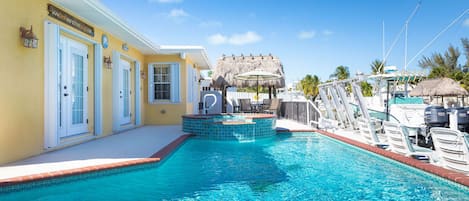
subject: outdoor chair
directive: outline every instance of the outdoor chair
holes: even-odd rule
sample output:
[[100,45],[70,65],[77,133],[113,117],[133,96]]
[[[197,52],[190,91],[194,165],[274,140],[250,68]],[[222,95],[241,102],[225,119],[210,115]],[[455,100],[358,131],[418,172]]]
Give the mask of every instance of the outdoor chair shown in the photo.
[[270,106],[271,102],[271,99],[263,99],[262,108],[262,110],[268,110]]
[[278,110],[279,110],[282,99],[278,99],[274,98],[276,99],[271,99],[268,109],[265,109],[264,112],[267,113],[273,114],[277,115]]
[[453,130],[446,128],[435,127],[430,129],[431,134],[435,149],[439,155],[441,164],[446,168],[461,172],[469,175],[469,146],[468,148],[469,140],[469,135],[465,132],[463,133],[457,130]]
[[249,99],[238,99],[238,101],[240,108],[240,112],[246,113],[250,113],[253,112],[253,108],[251,104],[251,100]]
[[386,142],[385,136],[381,135],[378,135],[376,127],[377,125],[373,122],[371,122],[366,119],[362,118],[358,118],[357,120],[359,128],[360,133],[365,141],[367,143],[374,146],[385,149],[389,146]]
[[397,123],[388,121],[384,121],[383,124],[384,129],[389,145],[389,150],[393,152],[420,160],[424,160],[429,162],[434,159],[432,156],[432,151],[431,149],[415,146],[410,142],[408,130],[404,125]]

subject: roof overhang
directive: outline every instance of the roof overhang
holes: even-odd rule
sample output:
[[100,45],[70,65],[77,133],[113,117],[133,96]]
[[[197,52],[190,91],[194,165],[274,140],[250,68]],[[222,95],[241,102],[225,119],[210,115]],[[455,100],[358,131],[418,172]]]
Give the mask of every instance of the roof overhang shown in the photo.
[[201,46],[179,46],[165,45],[161,45],[159,50],[158,53],[161,54],[178,54],[182,56],[180,57],[184,57],[186,56],[190,58],[199,69],[203,70],[207,70],[212,69],[212,66],[208,58],[205,48]]
[[135,31],[115,15],[107,8],[97,0],[82,0],[78,1],[68,0],[50,0],[77,15],[87,21],[91,24],[102,29],[127,43],[147,55],[152,54],[158,54],[159,46],[154,44],[148,39],[141,35]]

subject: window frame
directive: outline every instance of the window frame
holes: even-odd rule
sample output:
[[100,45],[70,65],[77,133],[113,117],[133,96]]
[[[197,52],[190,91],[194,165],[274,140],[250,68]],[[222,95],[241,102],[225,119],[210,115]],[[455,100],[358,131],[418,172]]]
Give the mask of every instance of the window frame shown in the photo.
[[[161,103],[166,104],[177,104],[181,103],[181,89],[180,85],[181,77],[180,63],[176,62],[153,62],[148,64],[148,100],[149,104],[157,104]],[[156,82],[154,78],[155,74],[156,74],[155,69],[156,65],[169,65],[169,74],[168,74],[170,82],[169,81],[170,88],[169,93],[170,99],[156,99],[155,94],[155,88]]]

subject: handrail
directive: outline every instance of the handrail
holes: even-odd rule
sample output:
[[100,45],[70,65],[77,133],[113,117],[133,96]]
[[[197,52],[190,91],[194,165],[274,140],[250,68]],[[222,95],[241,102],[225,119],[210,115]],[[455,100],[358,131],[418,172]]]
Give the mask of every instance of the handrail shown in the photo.
[[310,111],[309,107],[310,103],[312,105],[314,110],[319,114],[319,118],[322,118],[322,114],[319,109],[311,100],[307,100],[306,102],[307,112],[307,120],[308,126],[310,126],[312,122],[313,123],[317,125],[319,125],[319,122],[318,121],[310,120]]
[[[207,114],[208,110],[215,106],[215,105],[217,101],[217,97],[213,94],[205,94],[203,97],[203,114]],[[214,99],[213,103],[208,107],[207,108],[206,102],[206,98],[210,96],[214,98]]]

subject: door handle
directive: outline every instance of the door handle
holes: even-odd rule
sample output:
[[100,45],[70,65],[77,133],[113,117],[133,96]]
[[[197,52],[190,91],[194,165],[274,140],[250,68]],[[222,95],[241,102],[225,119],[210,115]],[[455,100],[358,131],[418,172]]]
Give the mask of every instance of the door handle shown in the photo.
[[68,93],[64,93],[64,96],[68,96],[69,94]]

